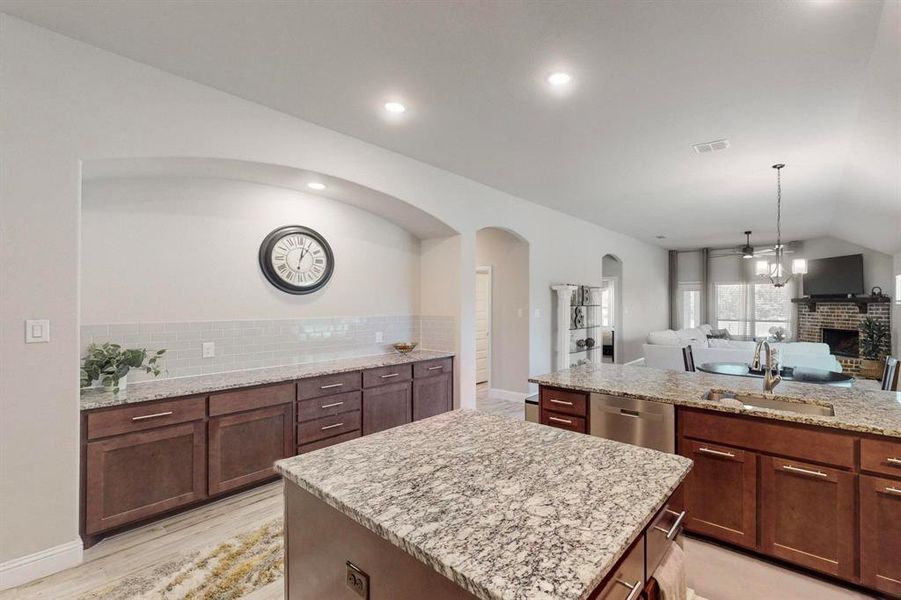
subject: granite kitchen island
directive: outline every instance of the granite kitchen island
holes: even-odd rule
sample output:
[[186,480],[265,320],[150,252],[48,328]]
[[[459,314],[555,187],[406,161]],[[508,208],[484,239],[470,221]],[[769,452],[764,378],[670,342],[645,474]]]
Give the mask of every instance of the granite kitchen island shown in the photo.
[[359,599],[351,587],[364,588],[370,600],[439,599],[533,599],[636,598],[679,527],[680,519],[665,506],[692,466],[690,459],[479,412],[456,411],[276,463],[276,467],[286,480],[286,596],[290,599]]

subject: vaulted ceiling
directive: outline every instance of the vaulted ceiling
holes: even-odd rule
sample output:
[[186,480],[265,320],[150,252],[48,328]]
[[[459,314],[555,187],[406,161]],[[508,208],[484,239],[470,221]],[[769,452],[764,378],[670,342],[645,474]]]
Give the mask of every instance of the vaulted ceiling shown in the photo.
[[[293,2],[268,0],[151,2],[140,0],[0,0],[0,10],[116,53],[390,149],[539,203],[668,248],[742,243],[745,228],[758,240],[775,238],[775,175],[769,165],[784,161],[784,234],[789,240],[831,235],[888,253],[901,252],[901,3],[860,0],[625,2],[401,1]],[[692,144],[728,137],[729,149],[704,155],[693,152]],[[574,76],[565,93],[553,92],[546,77],[559,69]],[[398,119],[385,119],[383,104],[389,100],[401,100],[409,109]]]

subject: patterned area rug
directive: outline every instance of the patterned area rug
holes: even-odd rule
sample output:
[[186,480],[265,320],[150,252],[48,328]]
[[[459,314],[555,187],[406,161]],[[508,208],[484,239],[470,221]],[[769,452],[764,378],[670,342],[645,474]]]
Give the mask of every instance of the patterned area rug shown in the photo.
[[106,588],[81,596],[81,600],[130,600],[134,599],[175,600],[231,600],[240,598],[282,576],[284,568],[283,541],[283,519],[277,518],[254,530],[231,539],[214,547],[202,550],[177,561],[165,562],[148,572],[124,579]]

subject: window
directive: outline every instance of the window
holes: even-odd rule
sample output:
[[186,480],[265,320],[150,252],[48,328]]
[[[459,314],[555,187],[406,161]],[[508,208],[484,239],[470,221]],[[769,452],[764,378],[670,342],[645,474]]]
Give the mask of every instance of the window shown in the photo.
[[897,274],[895,277],[895,304],[901,304],[901,274]]
[[701,315],[701,291],[699,283],[679,283],[677,290],[677,314],[679,321],[677,324],[678,329],[691,328],[695,328],[700,325]]
[[614,327],[615,281],[611,279],[602,281],[602,288],[600,294],[600,325],[604,327]]
[[790,336],[791,328],[791,307],[788,287],[778,288],[770,284],[739,284],[719,284],[715,285],[717,328],[727,329],[731,335],[759,337],[769,335],[769,328],[776,326],[783,327]]

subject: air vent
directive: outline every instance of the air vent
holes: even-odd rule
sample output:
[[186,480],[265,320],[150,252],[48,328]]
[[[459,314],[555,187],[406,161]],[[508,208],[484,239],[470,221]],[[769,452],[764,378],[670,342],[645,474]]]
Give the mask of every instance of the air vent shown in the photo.
[[727,149],[730,145],[728,139],[722,139],[693,145],[692,147],[698,154],[702,154]]

